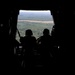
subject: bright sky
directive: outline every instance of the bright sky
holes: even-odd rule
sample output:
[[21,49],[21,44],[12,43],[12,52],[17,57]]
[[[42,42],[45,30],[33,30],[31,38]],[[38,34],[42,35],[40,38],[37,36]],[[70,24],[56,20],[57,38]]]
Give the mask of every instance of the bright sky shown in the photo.
[[36,10],[20,10],[20,12],[50,12],[50,10],[49,10],[44,11],[46,10],[42,11],[38,10],[40,11]]

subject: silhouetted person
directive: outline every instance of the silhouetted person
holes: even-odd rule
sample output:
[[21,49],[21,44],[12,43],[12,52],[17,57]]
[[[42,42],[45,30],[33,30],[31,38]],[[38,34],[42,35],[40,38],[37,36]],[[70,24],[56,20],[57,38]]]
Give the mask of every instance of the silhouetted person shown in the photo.
[[27,31],[26,29],[25,35],[27,36],[22,37],[20,41],[21,41],[23,48],[23,50],[25,50],[24,54],[24,58],[25,60],[26,66],[29,66],[33,60],[34,51],[36,43],[36,39],[33,35],[32,30],[28,29]]
[[43,60],[45,61],[42,61],[46,63],[44,64],[48,64],[49,60],[52,56],[51,43],[51,37],[49,33],[49,30],[48,29],[44,29],[43,34],[43,36],[42,36],[37,39],[37,43],[39,44],[39,51],[41,55]]
[[58,41],[58,30],[56,25],[54,25],[51,32],[52,39],[53,49],[53,55],[55,60],[54,63],[56,61],[59,54],[59,49],[60,47]]

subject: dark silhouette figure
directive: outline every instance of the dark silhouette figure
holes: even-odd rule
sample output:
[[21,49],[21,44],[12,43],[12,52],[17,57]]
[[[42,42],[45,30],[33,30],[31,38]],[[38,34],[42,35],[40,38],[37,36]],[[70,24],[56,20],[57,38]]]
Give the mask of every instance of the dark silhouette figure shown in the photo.
[[[60,49],[61,47],[60,46],[62,44],[62,42],[60,42],[60,39],[58,39],[59,37],[57,26],[55,25],[53,27],[51,32],[51,36],[52,36],[52,43],[53,43],[53,56],[54,56],[54,63],[56,63],[56,62],[58,63],[57,61],[60,60],[57,58],[62,57],[60,56],[61,55],[60,52],[61,52],[61,49]],[[62,59],[60,58],[60,59]]]
[[52,48],[51,43],[51,37],[49,33],[49,30],[48,29],[44,29],[43,34],[43,36],[42,36],[37,39],[37,43],[39,44],[39,49],[38,49],[42,58],[43,59],[41,59],[43,64],[47,66],[47,65],[49,62],[50,60],[51,62],[52,54],[52,50],[51,46]]
[[23,51],[24,57],[23,59],[25,60],[25,67],[30,67],[34,60],[33,59],[35,47],[36,43],[36,39],[33,35],[32,30],[28,29],[27,31],[26,29],[25,35],[27,36],[22,37],[20,40],[23,47]]

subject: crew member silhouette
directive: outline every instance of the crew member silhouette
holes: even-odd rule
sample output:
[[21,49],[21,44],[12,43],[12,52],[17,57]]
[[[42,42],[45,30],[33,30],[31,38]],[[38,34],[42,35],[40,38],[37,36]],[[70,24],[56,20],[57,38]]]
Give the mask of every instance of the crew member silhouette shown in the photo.
[[42,36],[37,39],[37,43],[39,44],[39,51],[41,56],[44,63],[45,64],[49,63],[50,60],[48,59],[50,59],[52,55],[51,46],[51,37],[49,33],[49,29],[45,28],[43,31],[43,36]]
[[31,29],[27,29],[25,33],[25,36],[20,39],[21,42],[23,47],[24,53],[24,57],[26,66],[29,67],[31,63],[31,62],[35,61],[33,59],[34,51],[36,43],[36,38],[34,37]]

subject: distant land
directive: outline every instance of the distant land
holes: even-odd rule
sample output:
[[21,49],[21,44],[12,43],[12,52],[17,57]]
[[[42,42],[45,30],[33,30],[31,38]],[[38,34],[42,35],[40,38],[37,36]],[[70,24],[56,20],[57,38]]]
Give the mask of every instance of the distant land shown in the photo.
[[[51,15],[50,11],[20,11],[18,18],[18,20],[17,27],[22,37],[23,36],[25,35],[25,31],[28,29],[31,29],[33,31],[33,35],[37,38],[43,35],[42,33],[45,28],[48,28],[50,31],[50,33],[54,24],[53,19]],[[17,33],[16,38],[19,42],[19,40],[20,39]]]

